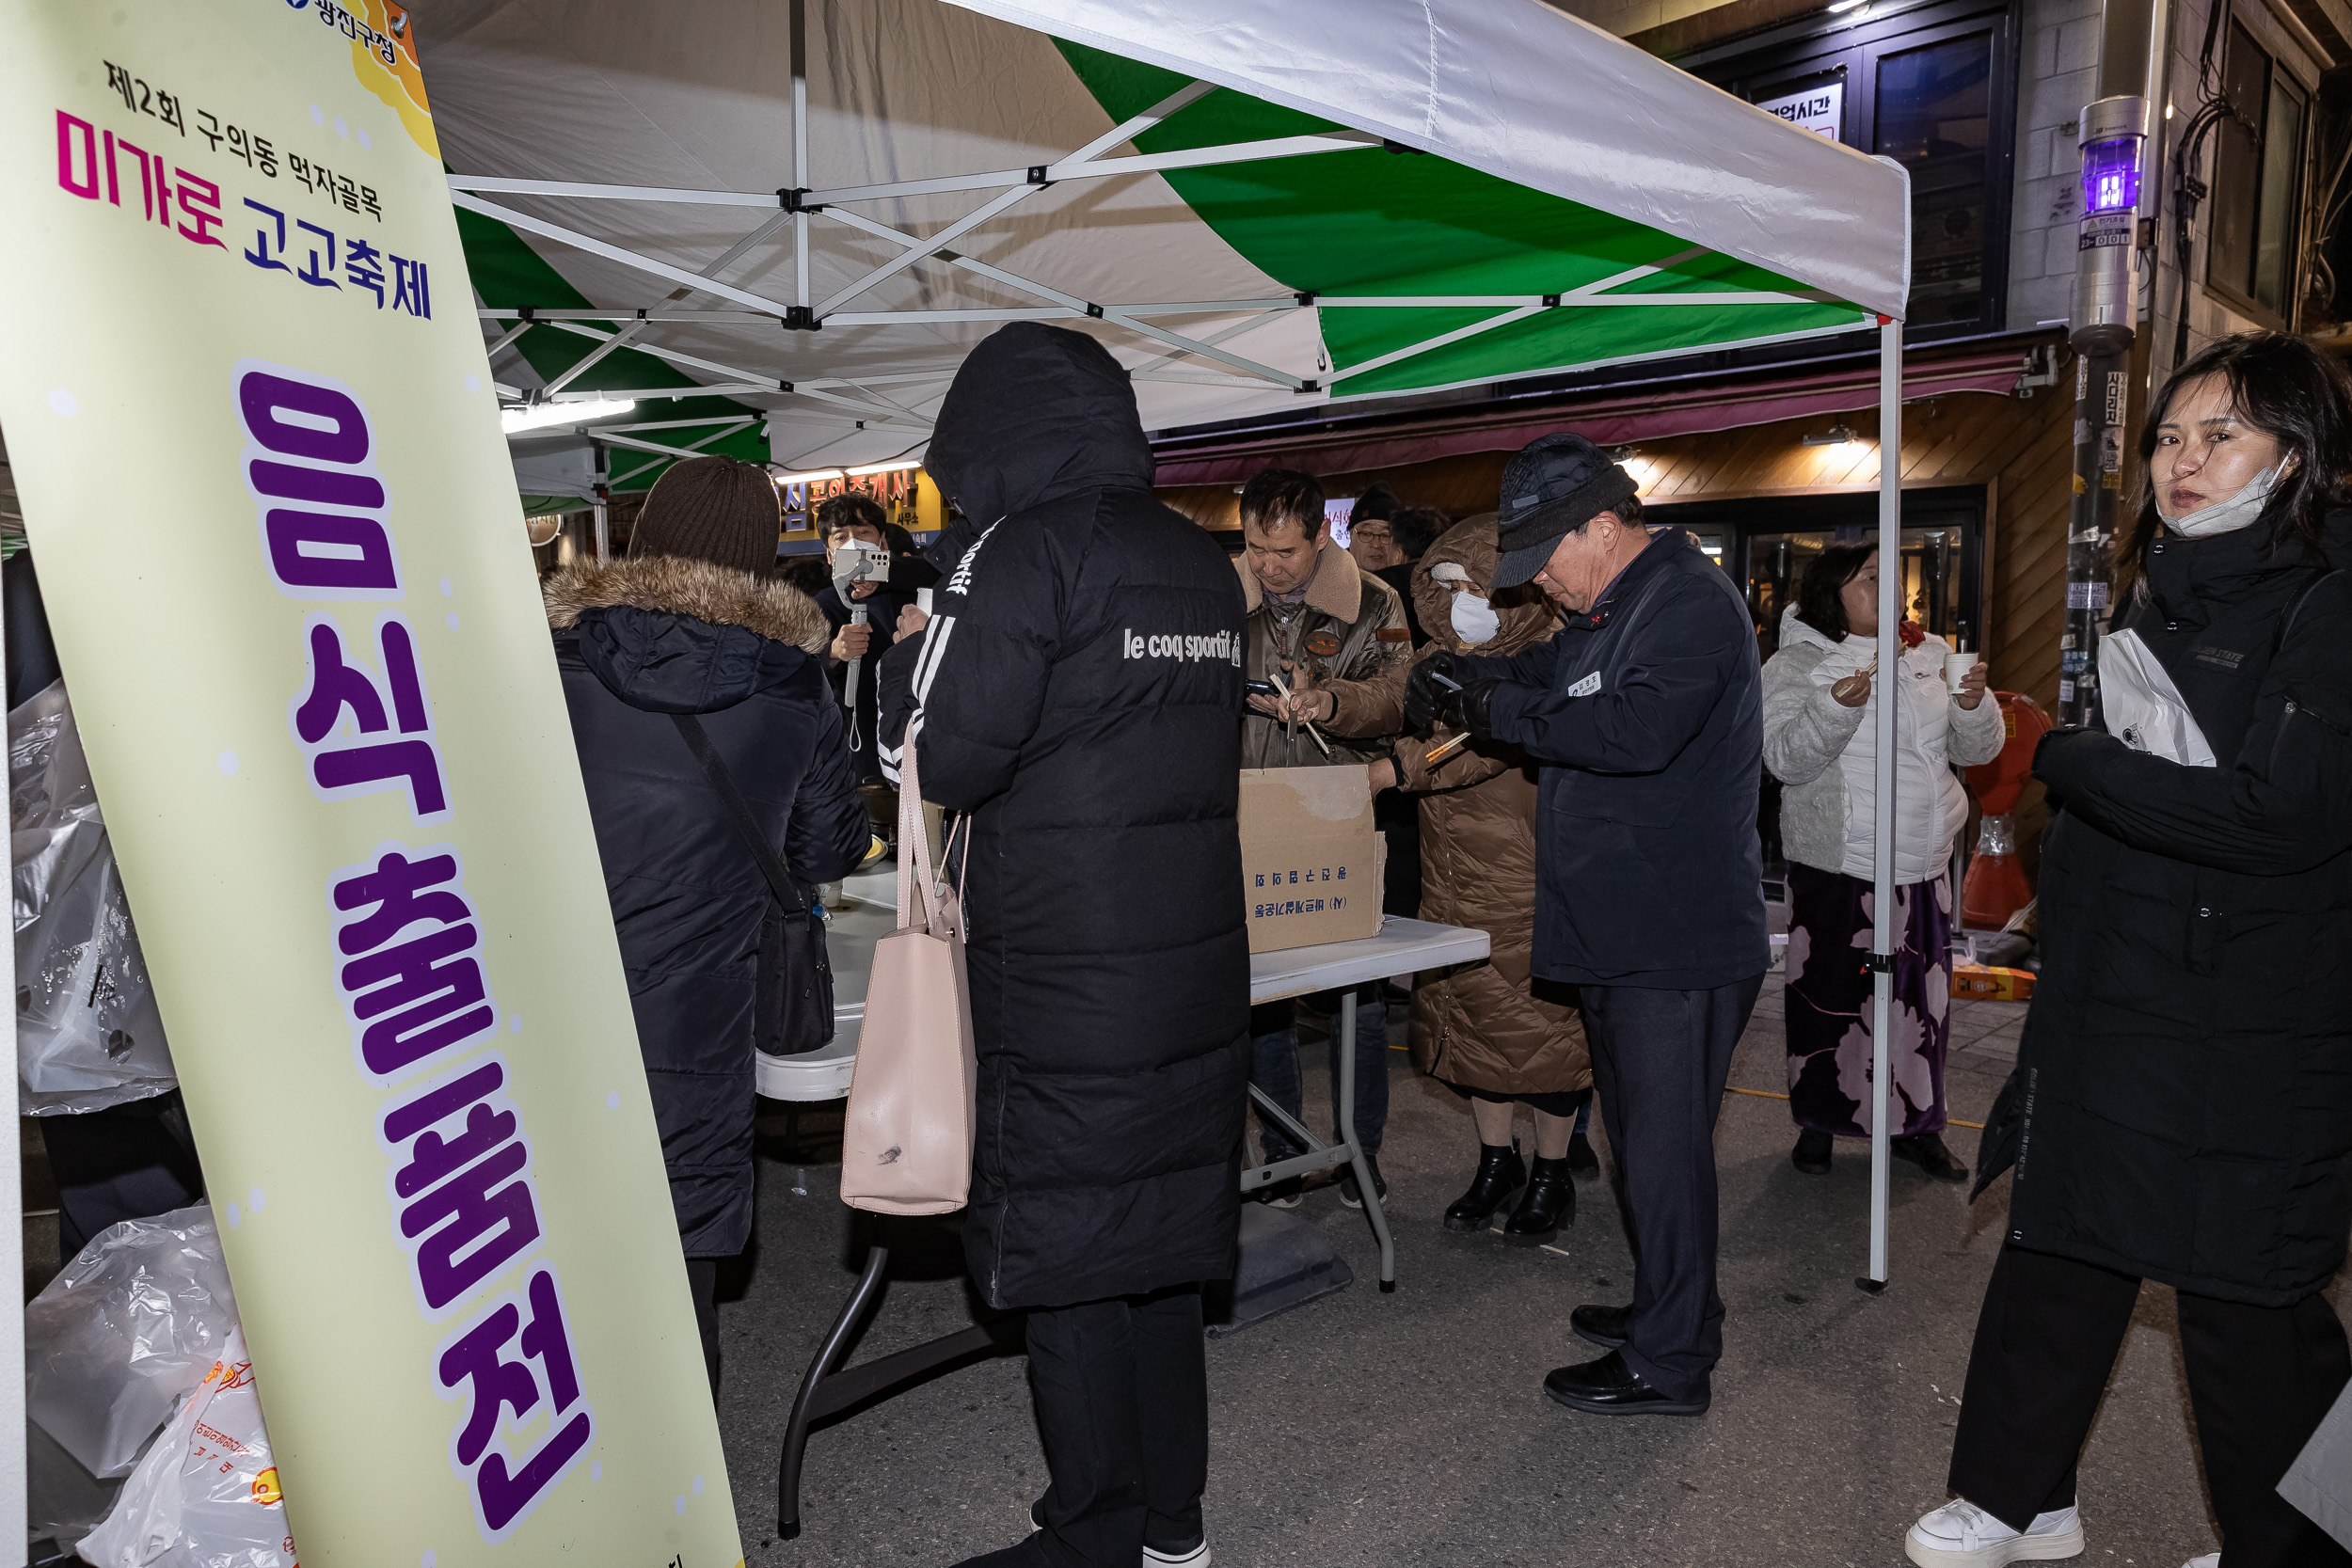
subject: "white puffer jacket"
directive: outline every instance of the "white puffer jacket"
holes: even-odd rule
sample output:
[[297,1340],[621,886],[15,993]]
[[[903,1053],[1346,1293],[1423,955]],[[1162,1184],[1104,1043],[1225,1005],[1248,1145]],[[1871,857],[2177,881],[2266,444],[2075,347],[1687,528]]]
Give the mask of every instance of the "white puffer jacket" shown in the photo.
[[[1792,605],[1783,615],[1779,649],[1763,668],[1764,759],[1782,784],[1781,825],[1784,854],[1792,862],[1867,879],[1873,876],[1874,832],[1871,807],[1877,706],[1889,683],[1883,675],[1872,682],[1870,699],[1861,707],[1840,705],[1829,689],[1834,683],[1869,664],[1877,640],[1851,636],[1836,642],[1800,620]],[[1960,708],[1943,684],[1947,644],[1931,635],[1898,660],[1895,879],[1899,885],[1925,880],[1943,871],[1968,814],[1965,792],[1949,765],[1974,766],[1996,756],[2006,737],[2000,709],[1989,693],[1974,711]]]

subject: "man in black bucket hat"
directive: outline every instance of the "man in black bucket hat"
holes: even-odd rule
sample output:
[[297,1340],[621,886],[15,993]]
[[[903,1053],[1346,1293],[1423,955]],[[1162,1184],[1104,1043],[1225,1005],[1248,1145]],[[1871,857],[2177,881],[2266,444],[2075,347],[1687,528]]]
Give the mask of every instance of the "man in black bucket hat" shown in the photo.
[[1563,632],[1509,659],[1431,654],[1407,679],[1406,725],[1422,730],[1441,711],[1478,734],[1516,746],[1541,764],[1534,977],[1580,987],[1597,1085],[1638,1258],[1630,1307],[1578,1306],[1570,1319],[1575,1332],[1610,1354],[1550,1372],[1545,1391],[1560,1403],[1597,1414],[1700,1415],[1708,1405],[1710,1370],[1720,1355],[1723,1309],[1716,1289],[1717,1187],[1710,1136],[1735,1047],[1757,996],[1769,954],[1756,823],[1761,766],[1760,669],[1753,626],[1738,587],[1679,528],[1645,529],[1633,478],[1583,436],[1554,433],[1526,446],[1507,465],[1501,496],[1501,559],[1493,591],[1534,580],[1563,611]]

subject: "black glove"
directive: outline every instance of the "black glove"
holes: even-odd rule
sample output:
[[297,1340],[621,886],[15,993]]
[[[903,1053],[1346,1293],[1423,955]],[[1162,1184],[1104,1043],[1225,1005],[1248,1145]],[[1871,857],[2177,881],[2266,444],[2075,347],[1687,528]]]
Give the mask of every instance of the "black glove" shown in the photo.
[[1455,720],[1457,726],[1483,739],[1491,736],[1491,709],[1494,693],[1502,683],[1498,677],[1471,681],[1456,698],[1457,713]]
[[1449,714],[1461,690],[1455,676],[1456,660],[1451,653],[1441,649],[1431,652],[1411,668],[1406,685],[1403,706],[1404,725],[1408,732],[1424,733],[1431,729],[1438,718]]

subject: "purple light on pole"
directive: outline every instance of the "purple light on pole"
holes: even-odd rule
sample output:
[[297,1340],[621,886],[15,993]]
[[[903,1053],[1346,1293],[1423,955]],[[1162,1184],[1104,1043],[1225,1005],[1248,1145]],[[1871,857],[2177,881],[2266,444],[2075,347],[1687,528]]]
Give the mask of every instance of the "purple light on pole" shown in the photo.
[[2139,172],[2140,136],[2122,136],[2089,144],[2082,148],[2082,182],[2086,215],[2126,211],[2137,207],[2140,176]]

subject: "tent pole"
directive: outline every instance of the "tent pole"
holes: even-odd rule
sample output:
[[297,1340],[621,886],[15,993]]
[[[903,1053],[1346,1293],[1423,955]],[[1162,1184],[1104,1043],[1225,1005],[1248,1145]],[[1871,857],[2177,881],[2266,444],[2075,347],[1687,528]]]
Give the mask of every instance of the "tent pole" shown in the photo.
[[596,564],[603,565],[610,561],[609,478],[609,450],[602,441],[592,442],[594,499],[593,504],[594,554]]
[[[0,1541],[22,1543],[27,1539],[28,1521],[24,1313],[19,1307],[0,1315]],[[5,1027],[5,1087],[0,1089],[0,1196],[6,1211],[18,1216],[0,1236],[0,1278],[21,1285],[24,1277],[21,1128],[16,1012],[9,1007]],[[13,944],[0,945],[0,995],[15,995],[15,953]]]
[[[807,111],[806,55],[804,0],[790,0],[789,16],[793,175],[793,185],[796,190],[807,189],[810,178],[807,147]],[[810,215],[805,211],[797,211],[793,214],[795,262],[795,304],[804,310],[812,304],[808,249]]]
[[1877,705],[1874,739],[1873,823],[1871,1157],[1869,1274],[1856,1284],[1874,1293],[1887,1283],[1890,1139],[1889,1039],[1892,969],[1900,935],[1895,928],[1894,867],[1896,711],[1900,647],[1901,323],[1882,316],[1880,380],[1879,628],[1873,698]]

